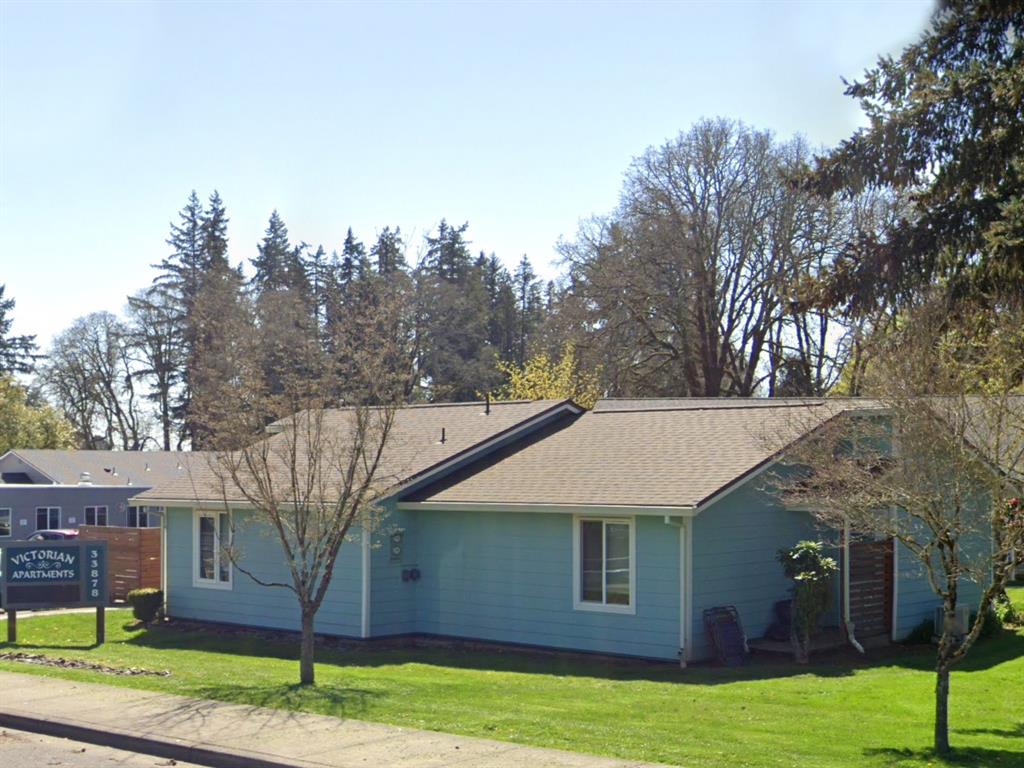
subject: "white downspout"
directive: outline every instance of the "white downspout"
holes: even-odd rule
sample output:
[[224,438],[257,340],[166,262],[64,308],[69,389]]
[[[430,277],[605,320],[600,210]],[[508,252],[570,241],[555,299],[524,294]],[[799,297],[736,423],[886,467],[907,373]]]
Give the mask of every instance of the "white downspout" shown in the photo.
[[854,625],[851,619],[850,610],[850,529],[849,520],[845,518],[843,534],[843,617],[849,641],[858,652],[865,653],[863,646],[857,640],[854,633]]
[[168,616],[169,596],[169,586],[167,576],[167,570],[168,566],[167,559],[168,516],[168,510],[165,506],[161,519],[160,532],[161,540],[160,544],[161,552],[161,588],[163,592],[163,604],[162,606],[164,618]]
[[360,632],[361,638],[366,639],[370,637],[371,631],[371,590],[372,558],[369,526],[368,519],[364,517],[360,533],[361,541],[361,609]]
[[679,667],[685,669],[687,665],[687,656],[689,652],[687,645],[687,613],[689,609],[689,603],[687,599],[686,590],[687,581],[686,572],[689,562],[687,556],[687,548],[688,532],[685,523],[681,520],[676,520],[665,514],[663,524],[679,528],[679,542],[680,551],[679,558],[679,568],[680,572],[679,583],[680,594],[679,599],[680,608],[679,623]]

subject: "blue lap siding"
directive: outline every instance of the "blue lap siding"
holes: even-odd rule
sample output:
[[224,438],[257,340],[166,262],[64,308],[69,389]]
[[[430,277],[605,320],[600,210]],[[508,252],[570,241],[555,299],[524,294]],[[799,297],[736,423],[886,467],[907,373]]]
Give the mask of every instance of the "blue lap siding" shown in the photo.
[[779,549],[792,547],[799,540],[823,538],[808,513],[784,509],[758,487],[756,479],[717,501],[692,520],[692,625],[693,659],[707,659],[712,652],[704,632],[703,611],[708,608],[726,605],[736,606],[748,638],[762,637],[773,619],[773,606],[776,601],[788,599],[790,584],[776,558]]
[[635,615],[573,609],[573,518],[563,514],[428,511],[419,513],[415,536],[422,577],[412,588],[415,592],[416,631],[425,634],[481,639],[549,647],[667,659],[679,658],[679,531],[658,518],[636,518],[636,574]]
[[[194,586],[192,569],[196,566],[193,558],[194,512],[187,508],[171,508],[167,510],[166,569],[168,613],[174,617],[297,631],[300,626],[297,598],[288,589],[261,586],[237,570],[233,571],[231,589],[220,589]],[[324,634],[359,637],[361,625],[361,549],[357,534],[353,540],[344,544],[336,566],[332,582],[316,620],[316,631]],[[272,531],[260,529],[252,523],[250,513],[234,512],[242,563],[262,580],[290,583],[291,578],[286,567],[279,542]]]
[[[818,529],[808,513],[783,509],[752,480],[708,507],[686,524],[691,546],[681,552],[679,517],[634,516],[636,582],[633,614],[578,610],[573,606],[573,514],[563,513],[517,513],[481,511],[397,510],[391,503],[370,547],[370,637],[416,634],[453,637],[668,660],[677,660],[680,646],[680,604],[685,598],[690,628],[689,661],[705,660],[712,655],[701,622],[704,608],[731,604],[737,608],[748,637],[761,637],[771,622],[773,603],[788,598],[789,586],[776,559],[776,552],[802,539],[831,539],[835,535]],[[167,577],[169,614],[176,617],[291,630],[299,629],[298,604],[290,591],[260,586],[236,571],[230,591],[193,586],[195,518],[191,509],[171,508],[167,515]],[[361,637],[363,549],[358,533],[343,546],[332,585],[315,623],[319,633],[351,637]],[[897,639],[931,616],[937,602],[916,562],[901,547],[898,554]],[[235,512],[244,562],[263,580],[289,580],[277,538],[251,524],[245,512]],[[689,554],[689,587],[681,596],[680,568]],[[963,585],[962,600],[976,603],[979,587]],[[392,553],[390,533],[402,532],[402,552]],[[837,600],[824,623],[838,624],[840,607]],[[403,580],[402,573],[418,568],[420,580]]]

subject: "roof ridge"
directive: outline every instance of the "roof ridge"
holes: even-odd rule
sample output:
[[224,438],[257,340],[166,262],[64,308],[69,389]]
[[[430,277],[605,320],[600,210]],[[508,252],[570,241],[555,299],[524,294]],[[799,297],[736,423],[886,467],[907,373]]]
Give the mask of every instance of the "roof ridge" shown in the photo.
[[818,407],[828,404],[826,398],[806,401],[794,401],[777,403],[753,405],[745,404],[709,406],[703,407],[697,405],[673,407],[669,406],[661,407],[653,406],[646,408],[625,408],[619,409],[611,408],[593,409],[593,413],[598,414],[649,413],[653,412],[710,411],[759,410],[777,408]]
[[[440,402],[432,403],[414,403],[401,406],[401,408],[425,408],[458,407],[487,406],[487,401],[482,400],[475,401]],[[552,399],[540,399],[536,400],[522,399],[514,400],[491,400],[490,404],[492,407],[496,405],[513,405],[528,404],[540,402],[560,402],[560,400]]]

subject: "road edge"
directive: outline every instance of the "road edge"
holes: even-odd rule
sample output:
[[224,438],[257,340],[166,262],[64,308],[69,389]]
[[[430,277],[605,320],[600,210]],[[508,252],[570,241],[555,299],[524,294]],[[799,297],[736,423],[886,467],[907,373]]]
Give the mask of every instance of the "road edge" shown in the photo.
[[211,768],[304,768],[318,764],[305,761],[282,761],[246,751],[229,748],[215,748],[195,742],[140,735],[114,728],[98,728],[64,720],[21,714],[0,710],[0,726],[17,730],[70,739],[81,742],[164,758],[199,764]]

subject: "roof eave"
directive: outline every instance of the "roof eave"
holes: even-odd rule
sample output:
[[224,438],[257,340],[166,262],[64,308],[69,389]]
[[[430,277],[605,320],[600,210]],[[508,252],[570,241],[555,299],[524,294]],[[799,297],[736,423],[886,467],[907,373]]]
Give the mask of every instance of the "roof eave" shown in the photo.
[[528,503],[483,502],[442,501],[424,502],[397,502],[397,509],[404,511],[432,511],[530,513],[586,514],[599,515],[624,515],[688,517],[694,517],[699,510],[695,506],[679,505],[601,505],[586,503],[576,504]]

